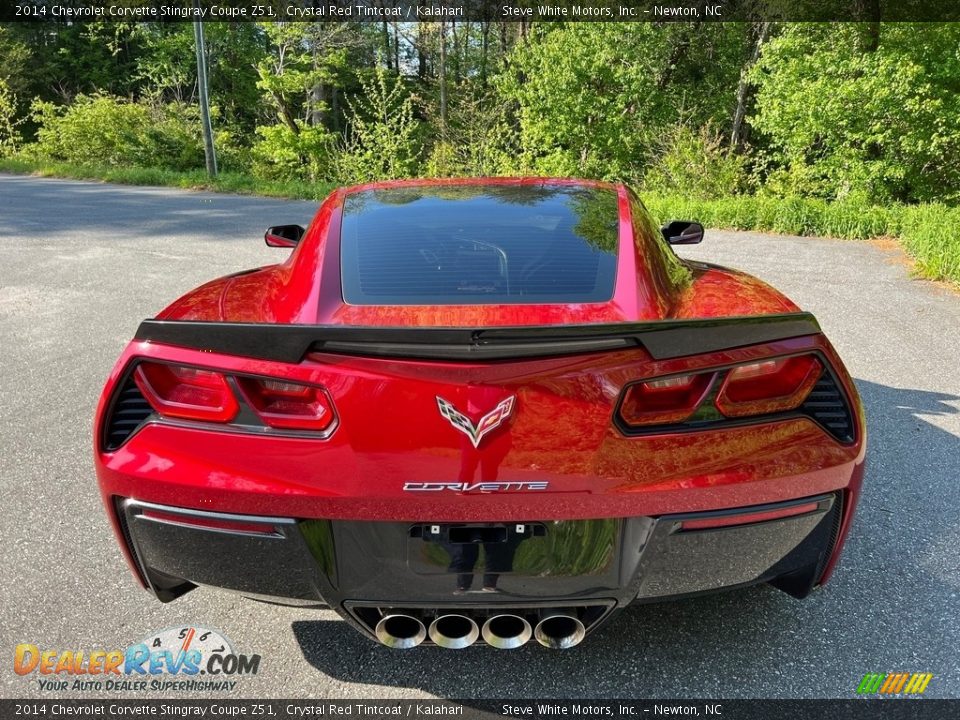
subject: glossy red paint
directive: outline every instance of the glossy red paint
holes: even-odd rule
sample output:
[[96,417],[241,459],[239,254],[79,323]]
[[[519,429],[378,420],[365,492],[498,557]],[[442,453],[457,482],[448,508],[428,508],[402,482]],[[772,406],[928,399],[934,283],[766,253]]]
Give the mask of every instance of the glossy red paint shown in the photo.
[[[175,301],[157,316],[161,319],[384,326],[486,326],[574,324],[783,313],[799,309],[770,286],[744,273],[699,263],[689,264],[685,278],[671,279],[662,272],[665,259],[675,256],[658,236],[658,231],[648,217],[634,217],[645,210],[625,186],[606,183],[544,178],[489,178],[372,183],[334,191],[322,204],[302,241],[283,263],[213,281]],[[425,185],[583,185],[606,188],[617,193],[619,218],[619,251],[614,295],[607,303],[555,304],[408,306],[356,306],[343,302],[340,275],[339,238],[343,203],[350,194],[372,189],[393,189]]]
[[[104,499],[110,507],[113,497],[133,497],[146,502],[231,513],[297,517],[420,521],[428,506],[431,521],[528,521],[532,498],[524,493],[441,493],[425,498],[403,491],[404,482],[452,481],[462,477],[465,467],[486,468],[488,475],[472,475],[462,480],[548,480],[550,490],[536,494],[536,518],[545,520],[652,515],[730,508],[806,497],[846,488],[849,513],[857,498],[851,483],[863,461],[863,442],[843,447],[811,421],[800,419],[704,432],[624,438],[609,421],[621,387],[634,380],[806,350],[833,353],[822,337],[814,337],[670,361],[653,361],[640,350],[556,359],[475,365],[359,359],[317,355],[296,366],[210,354],[147,343],[130,345],[112,376],[113,382],[129,361],[142,357],[323,385],[329,390],[342,423],[328,440],[226,433],[208,428],[148,424],[114,453],[97,452],[97,470]],[[434,399],[438,394],[465,410],[473,399],[483,408],[514,393],[518,403],[506,432],[496,432],[476,450],[438,414]],[[102,427],[104,402],[97,414],[97,428]]]
[[[413,521],[511,521],[607,518],[717,510],[797,499],[840,490],[846,495],[840,548],[857,501],[864,460],[864,419],[855,386],[826,338],[817,335],[658,362],[641,349],[557,358],[485,363],[406,361],[312,354],[298,365],[219,355],[153,343],[133,342],[126,348],[107,382],[96,413],[95,463],[103,499],[126,552],[114,508],[115,497],[199,510],[281,517]],[[765,314],[796,311],[795,305],[768,285],[743,273],[698,263],[680,264],[625,187],[589,182],[617,191],[620,235],[615,292],[607,303],[481,306],[354,306],[343,303],[339,267],[339,230],[344,200],[352,191],[419,185],[424,180],[366,185],[335,191],[323,203],[304,238],[284,263],[210,282],[169,305],[158,318],[238,322],[468,327],[566,324]],[[844,446],[809,419],[797,418],[718,429],[627,437],[611,421],[622,389],[634,381],[807,352],[819,353],[835,371],[855,410],[856,442]],[[140,358],[321,386],[329,393],[339,422],[329,438],[229,432],[214,426],[148,423],[114,452],[105,452],[101,440],[106,413],[119,381]],[[477,418],[511,394],[518,398],[511,418],[476,448],[437,411],[437,395]],[[428,498],[402,490],[405,482],[499,481],[548,481],[548,490],[536,493],[432,492]],[[428,182],[434,184],[576,184],[582,181],[531,178]]]

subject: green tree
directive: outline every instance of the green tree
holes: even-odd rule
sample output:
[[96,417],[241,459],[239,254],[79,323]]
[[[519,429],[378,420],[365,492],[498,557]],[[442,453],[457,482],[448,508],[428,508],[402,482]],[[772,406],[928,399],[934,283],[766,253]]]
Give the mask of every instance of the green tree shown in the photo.
[[644,190],[667,195],[674,195],[702,199],[716,199],[746,190],[746,157],[728,149],[728,142],[710,123],[697,130],[681,122],[665,131],[662,137],[654,143],[658,153],[644,174],[643,183]]
[[516,105],[524,163],[535,172],[559,175],[580,175],[612,179],[639,177],[654,154],[654,142],[660,133],[683,117],[697,127],[711,121],[726,128],[735,102],[736,83],[747,47],[747,25],[718,23],[696,24],[574,23],[556,28],[539,26],[527,42],[519,43],[510,56],[507,70],[499,78],[498,86],[504,98]]
[[331,88],[342,84],[342,74],[347,70],[349,53],[364,37],[351,23],[324,23],[274,22],[259,24],[268,39],[268,52],[254,65],[259,79],[257,85],[264,94],[268,104],[275,109],[278,120],[286,125],[294,136],[300,132],[297,120],[315,126],[324,124],[331,109],[327,98]]
[[361,80],[363,93],[350,102],[347,117],[348,125],[343,142],[335,158],[337,179],[342,182],[355,183],[385,179],[413,177],[417,175],[422,149],[420,134],[420,123],[414,116],[414,101],[401,78],[392,76],[382,67],[376,69],[371,79]]
[[436,135],[424,170],[426,175],[436,177],[509,175],[516,173],[516,160],[517,150],[516,136],[504,105],[494,93],[482,91],[479,87],[474,93],[464,85],[475,84],[466,82],[461,85],[455,101],[449,104],[446,123],[441,123],[438,116],[427,115]]
[[17,36],[10,27],[0,27],[0,78],[10,92],[23,95],[31,90],[31,82],[29,78],[31,58],[32,54],[28,45],[22,38]]
[[[157,97],[180,102],[187,102],[193,99],[196,91],[196,59],[192,24],[188,23],[143,24],[140,29],[143,51],[136,57],[137,78],[143,82],[147,92]],[[211,79],[216,75],[211,69]]]
[[767,186],[777,193],[811,195],[826,198],[863,197],[875,202],[944,199],[956,201],[960,194],[960,24],[795,24],[786,26],[781,34],[765,45],[751,76],[757,85],[756,110],[750,120],[768,146],[760,158]]
[[18,127],[21,123],[17,118],[17,98],[10,88],[6,80],[0,77],[0,157],[5,157],[15,153],[22,141]]

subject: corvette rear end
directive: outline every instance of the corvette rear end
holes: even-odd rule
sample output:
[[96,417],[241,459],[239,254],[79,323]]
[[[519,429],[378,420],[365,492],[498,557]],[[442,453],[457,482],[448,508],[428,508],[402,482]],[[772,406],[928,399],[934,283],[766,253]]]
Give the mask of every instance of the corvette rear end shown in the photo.
[[799,598],[826,581],[838,556],[856,505],[863,470],[864,416],[852,381],[813,317],[760,281],[733,270],[678,260],[668,243],[700,240],[695,223],[674,223],[659,234],[638,199],[624,186],[578,181],[533,179],[390,183],[337,190],[325,201],[309,229],[275,228],[267,242],[296,247],[286,262],[203,285],[141,325],[107,382],[96,415],[95,459],[103,499],[126,558],[142,585],[164,602],[199,586],[214,586],[273,601],[331,607],[361,632],[394,648],[430,643],[454,649],[478,643],[509,650],[533,639],[550,648],[571,648],[623,606],[766,582]]

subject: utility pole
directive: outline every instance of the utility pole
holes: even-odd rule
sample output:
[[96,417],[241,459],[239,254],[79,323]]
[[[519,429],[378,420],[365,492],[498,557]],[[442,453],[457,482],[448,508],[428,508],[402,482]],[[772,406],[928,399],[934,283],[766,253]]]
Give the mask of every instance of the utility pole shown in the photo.
[[[203,130],[206,167],[207,174],[212,177],[217,176],[217,165],[210,118],[206,56],[202,21],[194,20],[194,29],[197,64],[197,73]],[[199,17],[199,0],[194,0],[194,6]]]
[[440,77],[440,105],[441,125],[444,130],[446,129],[447,111],[447,99],[446,34],[446,24],[445,20],[441,19],[440,24],[440,67],[439,71]]

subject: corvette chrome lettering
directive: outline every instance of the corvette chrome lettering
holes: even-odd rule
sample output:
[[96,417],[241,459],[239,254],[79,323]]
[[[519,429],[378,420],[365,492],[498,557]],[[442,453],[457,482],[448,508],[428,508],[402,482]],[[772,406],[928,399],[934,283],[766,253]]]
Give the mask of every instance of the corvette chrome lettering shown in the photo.
[[472,483],[450,482],[408,482],[404,484],[403,490],[409,492],[436,492],[449,491],[461,493],[478,492],[482,493],[507,492],[543,491],[548,489],[549,481],[521,481],[519,482],[480,482]]
[[482,417],[475,425],[467,416],[461,413],[448,401],[436,395],[436,399],[440,414],[449,421],[452,426],[469,437],[475,449],[485,435],[499,426],[511,415],[517,397],[513,395],[502,401],[491,411]]

